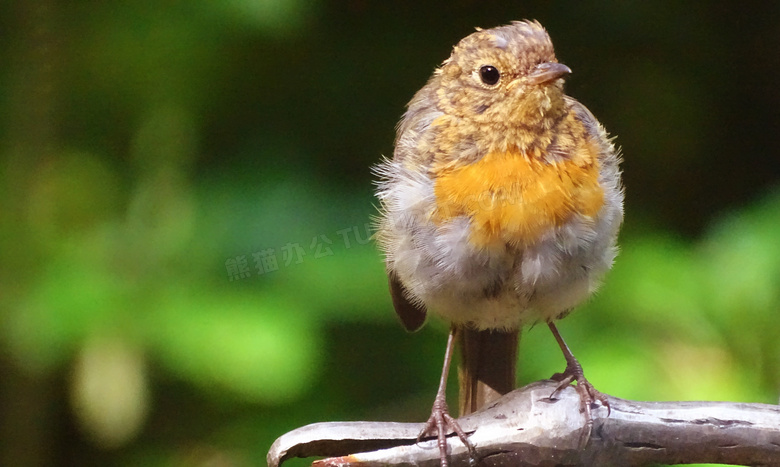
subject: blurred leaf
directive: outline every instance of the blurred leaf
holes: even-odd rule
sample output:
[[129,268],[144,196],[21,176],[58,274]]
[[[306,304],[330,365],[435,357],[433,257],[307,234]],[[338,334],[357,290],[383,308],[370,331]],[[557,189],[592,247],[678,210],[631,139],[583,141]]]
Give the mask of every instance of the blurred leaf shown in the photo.
[[99,231],[88,237],[86,242],[72,240],[61,245],[62,250],[48,260],[48,264],[25,300],[15,306],[7,316],[2,331],[18,364],[33,371],[52,370],[72,357],[78,344],[96,329],[112,329],[119,326],[127,319],[125,304],[130,290],[125,282],[106,268],[101,259],[110,255],[110,242],[108,237]]
[[40,167],[30,189],[28,204],[27,221],[34,237],[48,247],[54,247],[65,238],[98,226],[103,222],[113,219],[120,208],[122,191],[119,177],[105,161],[94,154],[75,151],[62,151],[55,154]]
[[296,305],[291,302],[280,302],[257,295],[235,294],[224,294],[224,298],[218,299],[216,293],[173,288],[167,292],[161,307],[148,316],[147,330],[155,353],[172,373],[186,379],[208,391],[220,389],[240,394],[249,401],[277,403],[293,400],[309,389],[319,367],[321,342],[314,325],[303,313],[295,311]]
[[303,26],[316,12],[318,2],[310,0],[229,0],[214,4],[237,23],[245,24],[259,29],[273,32],[277,34],[288,34]]
[[74,413],[82,428],[100,445],[105,448],[115,448],[125,444],[138,434],[149,410],[149,383],[144,356],[135,345],[131,345],[122,338],[114,335],[95,337],[87,340],[80,350],[72,375],[70,400]]

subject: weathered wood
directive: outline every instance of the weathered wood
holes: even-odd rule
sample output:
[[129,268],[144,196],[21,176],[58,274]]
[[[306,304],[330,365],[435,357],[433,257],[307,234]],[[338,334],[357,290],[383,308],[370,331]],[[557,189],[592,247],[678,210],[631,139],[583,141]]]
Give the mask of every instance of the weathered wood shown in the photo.
[[[577,448],[584,420],[579,410],[579,398],[573,387],[564,389],[556,400],[548,399],[557,383],[550,381],[540,381],[511,392],[486,408],[458,420],[478,452],[480,466],[614,465],[637,466],[650,464],[703,463],[780,466],[780,406],[723,402],[639,402],[610,397],[611,414],[603,406],[593,410],[594,426],[584,450]],[[279,438],[272,446],[267,458],[269,467],[277,467],[284,460],[293,457],[326,456],[342,456],[315,462],[316,466],[436,466],[440,464],[435,439],[416,440],[423,423],[351,422],[330,422],[310,425],[292,431]],[[451,466],[468,466],[470,462],[467,449],[455,436],[448,437]]]

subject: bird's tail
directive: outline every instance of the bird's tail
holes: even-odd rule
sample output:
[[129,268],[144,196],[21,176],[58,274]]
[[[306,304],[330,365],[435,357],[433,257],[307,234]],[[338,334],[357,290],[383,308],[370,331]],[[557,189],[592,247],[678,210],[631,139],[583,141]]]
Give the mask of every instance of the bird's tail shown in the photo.
[[516,382],[516,373],[517,355],[519,340],[519,331],[500,331],[492,330],[480,331],[462,327],[458,332],[461,354],[459,366],[459,399],[460,417],[475,411],[514,389]]

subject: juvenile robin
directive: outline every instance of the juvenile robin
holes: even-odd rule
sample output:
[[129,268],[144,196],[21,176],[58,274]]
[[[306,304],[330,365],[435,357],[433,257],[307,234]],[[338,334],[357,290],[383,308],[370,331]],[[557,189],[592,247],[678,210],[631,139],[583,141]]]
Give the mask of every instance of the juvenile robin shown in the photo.
[[556,375],[561,389],[576,380],[588,437],[592,426],[591,405],[598,401],[607,406],[606,398],[593,388],[553,324],[594,292],[616,256],[616,238],[623,215],[619,157],[606,132],[586,107],[563,93],[564,79],[572,70],[557,61],[550,38],[539,22],[519,21],[509,25],[475,32],[460,41],[424,87],[413,97],[399,125],[392,160],[384,160],[375,168],[379,178],[377,195],[381,203],[377,239],[385,259],[393,305],[404,326],[411,331],[422,327],[429,311],[451,324],[440,383],[427,426],[420,435],[437,436],[442,465],[447,465],[446,434],[454,430],[474,456],[476,451],[449,412],[445,399],[446,380],[456,334],[461,344],[460,383],[461,416],[514,389],[518,334],[523,326],[546,321],[567,360],[564,372]]

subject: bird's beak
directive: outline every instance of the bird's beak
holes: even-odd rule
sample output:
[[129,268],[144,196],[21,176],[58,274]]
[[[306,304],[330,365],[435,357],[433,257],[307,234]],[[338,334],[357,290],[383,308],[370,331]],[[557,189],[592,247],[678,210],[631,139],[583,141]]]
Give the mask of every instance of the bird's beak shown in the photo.
[[568,66],[555,62],[546,62],[538,65],[535,68],[527,77],[527,83],[534,85],[538,85],[551,82],[555,80],[571,73],[572,71]]

